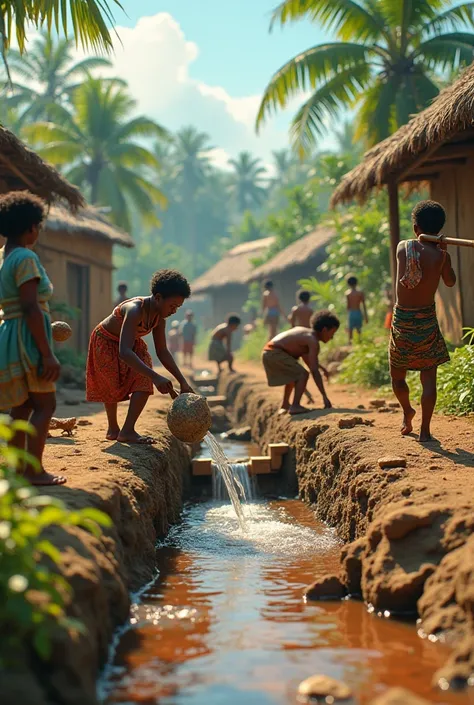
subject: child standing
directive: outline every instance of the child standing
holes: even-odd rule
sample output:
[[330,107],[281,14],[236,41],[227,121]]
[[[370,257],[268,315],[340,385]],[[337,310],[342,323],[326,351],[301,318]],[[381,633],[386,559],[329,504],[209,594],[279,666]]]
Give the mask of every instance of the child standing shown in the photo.
[[264,319],[264,323],[268,326],[269,336],[269,340],[273,338],[277,333],[280,316],[281,314],[284,318],[284,313],[280,305],[279,299],[274,289],[273,282],[268,280],[265,284],[262,299],[262,308]]
[[[346,299],[348,314],[348,329],[349,343],[351,345],[354,331],[357,331],[359,337],[360,337],[363,323],[363,317],[364,315],[365,322],[368,323],[368,318],[364,292],[358,288],[358,281],[356,277],[352,276],[347,279],[347,283],[350,289],[346,292]],[[361,306],[364,309],[362,314]]]
[[[232,313],[228,318],[226,323],[222,323],[215,328],[212,334],[211,341],[209,346],[208,357],[209,361],[215,361],[218,366],[218,374],[220,374],[222,362],[228,361],[229,370],[233,372],[233,359],[231,343],[232,343],[232,333],[237,330],[241,323],[240,317]],[[226,340],[226,345],[223,344]]]
[[403,410],[402,436],[412,432],[412,423],[415,412],[410,403],[406,374],[409,369],[419,371],[423,390],[421,399],[422,417],[419,439],[422,443],[431,440],[430,424],[437,398],[436,378],[438,366],[449,361],[449,355],[438,324],[434,299],[441,277],[448,288],[456,284],[456,276],[452,268],[450,257],[442,240],[438,243],[420,242],[418,238],[420,234],[438,235],[445,224],[446,215],[442,205],[433,201],[424,201],[417,204],[412,213],[413,226],[416,239],[400,242],[397,251],[397,295],[392,324],[389,349],[390,369],[393,390]]
[[[315,314],[311,321],[311,328],[297,327],[281,333],[266,344],[262,354],[262,360],[269,386],[285,386],[284,393],[280,411],[287,411],[292,415],[303,413],[310,411],[301,405],[301,399],[310,375],[298,361],[301,357],[308,366],[317,387],[323,398],[324,408],[331,408],[331,403],[327,397],[320,371],[322,370],[327,378],[327,372],[319,363],[320,342],[327,343],[333,338],[340,325],[339,319],[329,311],[322,311]],[[294,390],[293,400],[290,405],[290,396]]]
[[167,337],[167,344],[169,352],[174,356],[179,352],[180,348],[180,328],[179,321],[175,320],[171,322],[171,325]]
[[[91,336],[87,361],[86,394],[88,401],[104,402],[109,424],[106,439],[120,442],[148,444],[154,442],[152,438],[139,435],[134,426],[155,386],[160,393],[175,396],[171,381],[155,372],[152,366],[152,361],[143,337],[152,332],[157,356],[165,368],[173,375],[180,385],[181,393],[193,391],[180,371],[167,347],[165,325],[166,318],[174,314],[190,295],[189,283],[179,271],[166,269],[155,272],[151,281],[151,296],[134,297],[116,307],[111,314],[96,327]],[[125,422],[120,430],[117,418],[117,403],[129,399],[130,403]]]
[[10,445],[29,452],[38,462],[40,471],[27,464],[22,473],[33,485],[58,485],[67,481],[63,476],[56,476],[46,472],[42,464],[43,453],[50,422],[56,407],[55,383],[60,374],[60,365],[53,352],[52,345],[52,331],[49,304],[53,289],[52,285],[38,257],[32,250],[38,238],[41,227],[46,215],[46,204],[39,198],[27,192],[15,192],[0,196],[0,232],[6,239],[0,270],[0,306],[3,310],[3,321],[0,326],[0,409],[9,410],[13,420],[29,420],[35,430],[35,436],[17,431]]
[[300,290],[297,295],[298,304],[292,308],[290,315],[287,317],[292,327],[299,326],[310,328],[310,322],[314,312],[309,303],[311,296],[310,292],[304,290]]
[[195,344],[196,342],[197,328],[194,322],[194,315],[192,311],[188,309],[185,320],[180,327],[180,335],[182,343],[183,361],[184,365],[188,364],[189,368],[193,370],[193,357]]

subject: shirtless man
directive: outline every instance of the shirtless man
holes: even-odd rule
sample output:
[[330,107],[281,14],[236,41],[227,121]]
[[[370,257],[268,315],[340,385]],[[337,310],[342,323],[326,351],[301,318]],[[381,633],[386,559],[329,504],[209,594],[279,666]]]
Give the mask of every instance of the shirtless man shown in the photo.
[[310,292],[304,290],[300,290],[297,295],[298,304],[292,308],[290,315],[287,317],[292,327],[299,326],[310,328],[310,322],[314,312],[309,303],[311,296]]
[[214,330],[211,337],[208,354],[208,360],[217,362],[219,375],[221,371],[221,366],[223,362],[228,361],[229,371],[234,372],[233,365],[232,344],[232,333],[241,325],[241,320],[239,316],[232,314],[228,316],[227,322],[218,325]]
[[280,305],[279,299],[274,290],[272,281],[267,281],[264,285],[264,290],[262,298],[262,309],[265,323],[268,327],[269,335],[269,341],[276,335],[279,323],[280,315],[284,317],[284,313]]
[[[365,322],[368,323],[368,318],[365,299],[365,295],[363,291],[357,288],[358,281],[356,277],[352,276],[347,279],[347,282],[349,288],[346,293],[346,299],[348,314],[348,328],[349,344],[351,344],[354,330],[356,330],[360,339],[363,321],[363,315],[364,313]],[[361,306],[364,309],[362,314]]]
[[[297,360],[301,357],[309,368],[316,385],[322,396],[325,408],[332,408],[331,403],[327,396],[320,370],[327,376],[327,372],[319,363],[320,343],[326,343],[332,339],[339,327],[340,323],[337,317],[329,311],[322,311],[315,314],[311,321],[311,328],[297,327],[281,333],[267,343],[262,353],[262,361],[266,374],[269,386],[284,386],[284,393],[280,413],[287,411],[292,415],[304,413],[310,410],[300,404],[309,376],[308,372]],[[294,391],[293,401],[290,405],[290,395]]]
[[422,443],[431,440],[430,424],[437,398],[436,379],[438,366],[449,361],[449,355],[437,321],[434,299],[441,277],[447,287],[453,287],[457,280],[441,234],[439,243],[420,242],[418,238],[421,234],[438,235],[445,224],[446,215],[442,205],[433,201],[424,201],[417,204],[412,213],[413,228],[417,239],[400,242],[397,251],[397,296],[392,323],[389,352],[392,383],[393,390],[403,410],[402,436],[412,432],[412,423],[415,412],[410,403],[406,374],[409,369],[419,371],[423,390],[421,399],[422,417],[419,439]]

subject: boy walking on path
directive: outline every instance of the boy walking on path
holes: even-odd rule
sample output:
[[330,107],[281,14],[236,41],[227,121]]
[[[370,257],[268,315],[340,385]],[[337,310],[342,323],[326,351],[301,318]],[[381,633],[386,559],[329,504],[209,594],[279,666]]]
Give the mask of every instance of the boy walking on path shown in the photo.
[[287,317],[289,322],[292,327],[301,326],[308,328],[311,326],[310,322],[314,312],[309,303],[311,296],[310,292],[304,290],[300,290],[297,295],[299,303],[293,307],[289,316]]
[[[352,276],[347,279],[347,282],[349,288],[346,294],[346,299],[348,314],[348,328],[349,344],[352,344],[353,334],[356,330],[360,338],[364,318],[366,323],[368,323],[368,318],[365,299],[365,295],[363,291],[357,288],[358,282],[357,278]],[[361,306],[363,310],[362,313]]]
[[194,322],[194,313],[189,309],[186,313],[185,321],[182,322],[180,328],[180,336],[182,344],[183,362],[184,365],[188,365],[191,370],[193,367],[193,357],[196,340],[197,328]]
[[226,323],[219,324],[213,331],[209,347],[208,356],[209,361],[215,361],[218,366],[218,375],[221,371],[221,364],[227,360],[230,372],[234,371],[233,367],[232,342],[232,333],[241,325],[241,320],[239,316],[231,313],[228,318]]
[[[280,412],[287,411],[292,415],[304,413],[310,410],[301,405],[301,399],[306,387],[309,376],[308,371],[297,361],[301,357],[308,366],[316,385],[322,396],[325,408],[332,408],[326,393],[320,370],[327,376],[327,372],[319,363],[320,342],[326,343],[333,338],[340,325],[339,319],[329,311],[322,311],[315,314],[311,321],[311,328],[297,327],[281,333],[266,344],[262,354],[262,361],[266,374],[269,386],[285,386],[284,393]],[[293,400],[290,405],[290,396],[294,390]]]
[[262,298],[262,308],[264,319],[264,323],[268,326],[269,336],[270,341],[277,333],[280,316],[281,314],[284,318],[284,313],[281,308],[278,296],[275,292],[272,281],[267,281],[264,286],[264,290]]
[[390,369],[393,390],[403,410],[402,436],[412,432],[412,423],[415,412],[410,403],[406,374],[409,369],[419,371],[423,390],[421,399],[422,417],[419,441],[424,442],[431,440],[430,425],[437,398],[436,379],[438,366],[449,361],[449,355],[437,321],[434,299],[441,277],[448,288],[454,286],[457,281],[446,246],[440,237],[440,243],[420,242],[418,238],[421,234],[438,235],[445,224],[446,215],[442,205],[433,201],[424,201],[417,204],[412,213],[413,227],[417,239],[400,242],[397,251],[397,298],[393,317],[389,347]]

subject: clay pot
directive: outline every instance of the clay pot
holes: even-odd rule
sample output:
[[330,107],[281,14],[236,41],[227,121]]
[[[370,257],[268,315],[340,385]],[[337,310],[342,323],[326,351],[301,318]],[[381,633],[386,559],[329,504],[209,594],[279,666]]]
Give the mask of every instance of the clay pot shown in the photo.
[[186,393],[178,396],[173,402],[168,412],[167,419],[168,426],[172,434],[181,441],[188,443],[194,443],[202,440],[211,427],[212,419],[211,412],[205,397],[190,393]]
[[53,340],[56,342],[63,342],[69,339],[72,334],[72,330],[68,323],[61,321],[57,321],[52,323],[52,330]]

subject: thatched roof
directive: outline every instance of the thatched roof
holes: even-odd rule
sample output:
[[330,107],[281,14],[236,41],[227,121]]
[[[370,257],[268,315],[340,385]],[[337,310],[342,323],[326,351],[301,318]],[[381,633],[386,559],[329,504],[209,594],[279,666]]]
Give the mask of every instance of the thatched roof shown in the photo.
[[207,271],[195,280],[191,285],[193,294],[203,293],[229,285],[236,284],[246,284],[253,270],[253,265],[252,261],[262,256],[274,242],[274,237],[268,237],[254,241],[243,243],[235,247],[226,253],[223,258]]
[[[471,64],[455,82],[441,92],[429,107],[419,113],[392,135],[368,151],[359,165],[345,175],[333,195],[331,202],[332,206],[356,199],[362,202],[372,189],[386,184],[391,180],[401,183],[412,180],[430,180],[443,161],[458,159],[462,158],[462,148],[474,142],[474,64]],[[449,142],[451,149],[440,149]],[[457,144],[457,150],[452,149]]]
[[28,190],[49,202],[62,202],[74,210],[84,205],[84,200],[79,190],[67,182],[53,167],[42,160],[35,152],[31,150],[10,131],[0,126],[0,193],[12,190]]
[[82,208],[74,214],[60,206],[53,206],[50,208],[45,228],[54,231],[58,230],[65,231],[72,235],[87,235],[91,237],[102,239],[126,247],[134,247],[134,242],[129,234],[110,223],[104,215],[92,207]]
[[307,235],[292,243],[287,247],[278,253],[267,262],[252,271],[250,279],[255,280],[275,275],[293,267],[302,266],[310,260],[323,255],[324,248],[336,234],[334,228],[326,224],[318,227],[313,231]]

